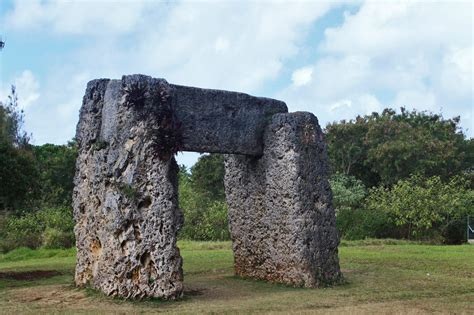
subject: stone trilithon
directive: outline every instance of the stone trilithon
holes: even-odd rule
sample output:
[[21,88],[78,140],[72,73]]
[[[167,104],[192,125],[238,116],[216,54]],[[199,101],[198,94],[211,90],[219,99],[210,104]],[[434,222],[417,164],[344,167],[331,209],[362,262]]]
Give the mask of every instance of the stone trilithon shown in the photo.
[[253,97],[242,93],[194,88],[170,84],[163,80],[141,75],[130,75],[118,80],[101,79],[89,82],[85,93],[76,135],[79,147],[73,198],[77,252],[75,281],[78,286],[89,285],[106,293],[128,298],[145,297],[177,298],[183,294],[182,259],[175,240],[184,220],[178,204],[177,165],[173,154],[179,151],[226,153],[225,191],[229,210],[229,223],[233,246],[236,275],[305,287],[317,287],[339,282],[342,278],[339,267],[337,246],[339,242],[335,225],[335,216],[328,179],[328,163],[323,135],[314,115],[302,112],[288,113],[285,103],[273,99]]

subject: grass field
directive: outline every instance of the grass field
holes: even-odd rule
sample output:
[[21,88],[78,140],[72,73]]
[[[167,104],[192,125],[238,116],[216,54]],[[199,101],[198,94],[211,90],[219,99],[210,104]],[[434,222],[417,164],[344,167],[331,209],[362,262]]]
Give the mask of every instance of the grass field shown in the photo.
[[186,295],[182,300],[169,302],[158,300],[128,301],[107,297],[95,291],[76,289],[72,284],[75,255],[74,250],[35,250],[20,249],[0,256],[0,312],[5,314],[44,313],[132,314],[168,312],[182,314],[211,313],[217,314],[226,313],[263,313],[284,314],[345,313],[368,314],[392,313],[407,314],[440,313],[459,313],[474,314],[474,245],[450,246],[439,246],[412,244],[396,241],[364,241],[360,242],[343,242],[340,248],[340,260],[347,284],[323,289],[302,289],[233,277],[231,248],[229,242],[181,242],[180,246],[184,262]]

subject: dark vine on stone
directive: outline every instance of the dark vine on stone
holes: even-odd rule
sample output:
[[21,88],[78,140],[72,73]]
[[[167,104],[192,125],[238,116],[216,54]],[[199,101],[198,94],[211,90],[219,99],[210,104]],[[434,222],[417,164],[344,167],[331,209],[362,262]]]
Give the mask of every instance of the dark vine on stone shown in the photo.
[[153,145],[153,150],[161,160],[168,160],[172,156],[182,149],[182,141],[181,124],[178,120],[172,107],[169,94],[166,90],[162,88],[159,93],[160,102],[159,106],[153,106],[156,110],[155,116],[156,122],[152,124],[151,137]]
[[146,97],[146,86],[139,81],[138,82],[134,82],[127,86],[123,87],[125,100],[125,105],[130,106],[143,107],[145,103]]
[[168,160],[182,148],[182,139],[181,124],[178,120],[172,107],[170,96],[166,87],[158,83],[158,86],[153,84],[149,85],[141,81],[137,81],[123,87],[124,95],[124,104],[129,107],[133,106],[135,108],[138,120],[148,121],[149,130],[148,134],[151,139],[153,152],[162,160]]

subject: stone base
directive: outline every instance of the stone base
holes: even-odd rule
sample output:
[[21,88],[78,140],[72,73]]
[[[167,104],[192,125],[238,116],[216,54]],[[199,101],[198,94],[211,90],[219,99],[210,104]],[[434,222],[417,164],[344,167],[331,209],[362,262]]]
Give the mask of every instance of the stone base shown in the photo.
[[265,131],[263,156],[259,158],[226,154],[226,169],[225,184],[227,200],[229,207],[229,221],[234,253],[235,273],[240,276],[305,287],[317,287],[339,282],[342,278],[339,267],[337,246],[339,241],[335,225],[335,214],[332,204],[332,196],[328,180],[328,161],[323,136],[315,116],[309,113],[275,114]]

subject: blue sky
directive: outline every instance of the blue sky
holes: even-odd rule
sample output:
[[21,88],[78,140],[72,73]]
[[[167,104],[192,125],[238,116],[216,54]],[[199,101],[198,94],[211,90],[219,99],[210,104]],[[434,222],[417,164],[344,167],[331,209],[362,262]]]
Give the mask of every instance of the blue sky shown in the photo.
[[[461,126],[469,137],[473,137],[473,1],[290,1],[195,1],[191,2],[123,0],[68,1],[52,0],[1,0],[0,5],[0,33],[7,45],[0,53],[0,99],[5,100],[11,84],[15,84],[26,116],[25,128],[33,134],[34,143],[65,143],[74,136],[80,106],[87,81],[100,77],[119,78],[124,74],[142,73],[167,79],[170,83],[240,91],[255,95],[277,98],[285,101],[291,111],[311,111],[318,117],[322,126],[330,122],[379,111],[386,107],[397,108],[401,106],[440,113],[445,117],[461,116]],[[198,155],[186,153],[178,156],[178,162],[192,166]]]

